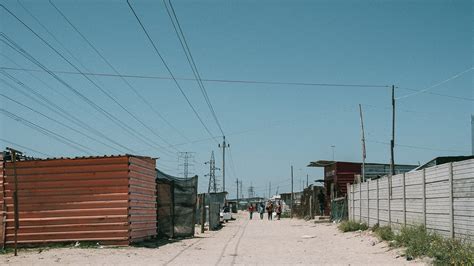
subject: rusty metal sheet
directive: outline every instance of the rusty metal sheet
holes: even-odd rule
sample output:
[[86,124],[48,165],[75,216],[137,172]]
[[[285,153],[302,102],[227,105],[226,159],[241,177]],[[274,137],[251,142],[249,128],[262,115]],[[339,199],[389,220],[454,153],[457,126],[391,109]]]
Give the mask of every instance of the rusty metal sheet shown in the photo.
[[[20,244],[79,241],[99,241],[104,244],[125,245],[131,242],[151,237],[156,235],[156,190],[154,182],[155,172],[155,159],[125,155],[121,156],[109,157],[66,158],[24,161],[17,162],[19,186],[19,201],[20,227],[18,233],[18,239]],[[5,168],[1,168],[0,172],[5,169],[5,183],[3,183],[3,174],[0,178],[1,202],[5,194],[6,220],[6,243],[10,245],[13,241],[13,203],[12,199],[13,187],[12,167],[6,162]]]

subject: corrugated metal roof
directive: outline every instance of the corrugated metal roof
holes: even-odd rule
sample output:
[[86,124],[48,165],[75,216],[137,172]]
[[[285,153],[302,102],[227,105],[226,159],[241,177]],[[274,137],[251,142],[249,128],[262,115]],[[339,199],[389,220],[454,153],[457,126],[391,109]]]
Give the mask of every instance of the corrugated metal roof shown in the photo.
[[[106,155],[86,156],[66,157],[51,157],[43,158],[29,157],[25,157],[25,160],[32,161],[38,161],[57,160],[68,160],[89,159],[110,158],[127,157],[131,157],[149,159],[159,159],[157,158],[153,158],[153,157],[137,155],[129,154],[120,154],[116,155]],[[8,152],[5,152],[2,157],[7,157]]]

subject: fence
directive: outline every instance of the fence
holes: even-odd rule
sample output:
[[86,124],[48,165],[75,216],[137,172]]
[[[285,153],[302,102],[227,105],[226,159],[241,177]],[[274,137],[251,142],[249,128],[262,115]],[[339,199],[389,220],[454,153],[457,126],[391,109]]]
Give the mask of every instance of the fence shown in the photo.
[[428,230],[432,230],[444,236],[462,239],[472,239],[474,235],[474,159],[452,163],[448,163],[413,172],[378,179],[358,184],[348,185],[349,193],[349,219],[366,222],[370,226],[377,223],[381,225],[390,225],[396,227],[407,225],[424,224]]
[[170,176],[158,170],[157,175],[156,183],[158,195],[157,196],[157,210],[156,214],[158,223],[158,234],[170,237],[190,237],[194,235],[196,216],[197,190],[197,185],[198,177],[196,176],[187,179]]

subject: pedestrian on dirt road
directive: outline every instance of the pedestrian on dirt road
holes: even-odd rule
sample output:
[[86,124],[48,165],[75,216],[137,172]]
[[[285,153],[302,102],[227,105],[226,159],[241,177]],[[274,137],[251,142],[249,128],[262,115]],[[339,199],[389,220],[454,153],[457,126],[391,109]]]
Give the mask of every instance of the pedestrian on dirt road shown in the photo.
[[250,220],[252,220],[253,216],[254,208],[253,204],[249,204],[248,209],[250,216]]
[[276,210],[277,220],[280,220],[281,216],[282,210],[281,202],[279,201],[277,205]]
[[258,206],[258,210],[260,217],[261,220],[263,220],[264,213],[265,211],[265,207],[263,202],[260,202]]
[[321,190],[318,195],[318,199],[320,210],[320,215],[322,216],[324,215],[325,203],[325,196],[323,192]]
[[273,208],[273,203],[269,200],[267,204],[266,209],[268,216],[268,220],[272,220]]

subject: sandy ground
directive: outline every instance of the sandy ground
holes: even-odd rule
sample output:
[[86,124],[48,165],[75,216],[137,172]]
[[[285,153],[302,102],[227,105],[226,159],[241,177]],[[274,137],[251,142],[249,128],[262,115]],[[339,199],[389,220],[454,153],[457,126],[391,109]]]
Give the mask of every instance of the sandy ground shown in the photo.
[[294,264],[369,265],[389,265],[422,264],[421,262],[407,261],[398,255],[399,251],[389,250],[385,243],[380,243],[373,237],[365,233],[340,233],[334,224],[315,224],[314,222],[295,219],[286,219],[270,221],[257,219],[249,220],[247,213],[239,213],[237,220],[228,222],[222,230],[197,235],[196,238],[183,240],[161,246],[157,248],[145,248],[139,247],[83,249],[77,248],[60,248],[41,251],[37,249],[21,250],[17,258],[10,254],[0,256],[0,265],[49,265],[53,264],[96,265],[205,265]]

